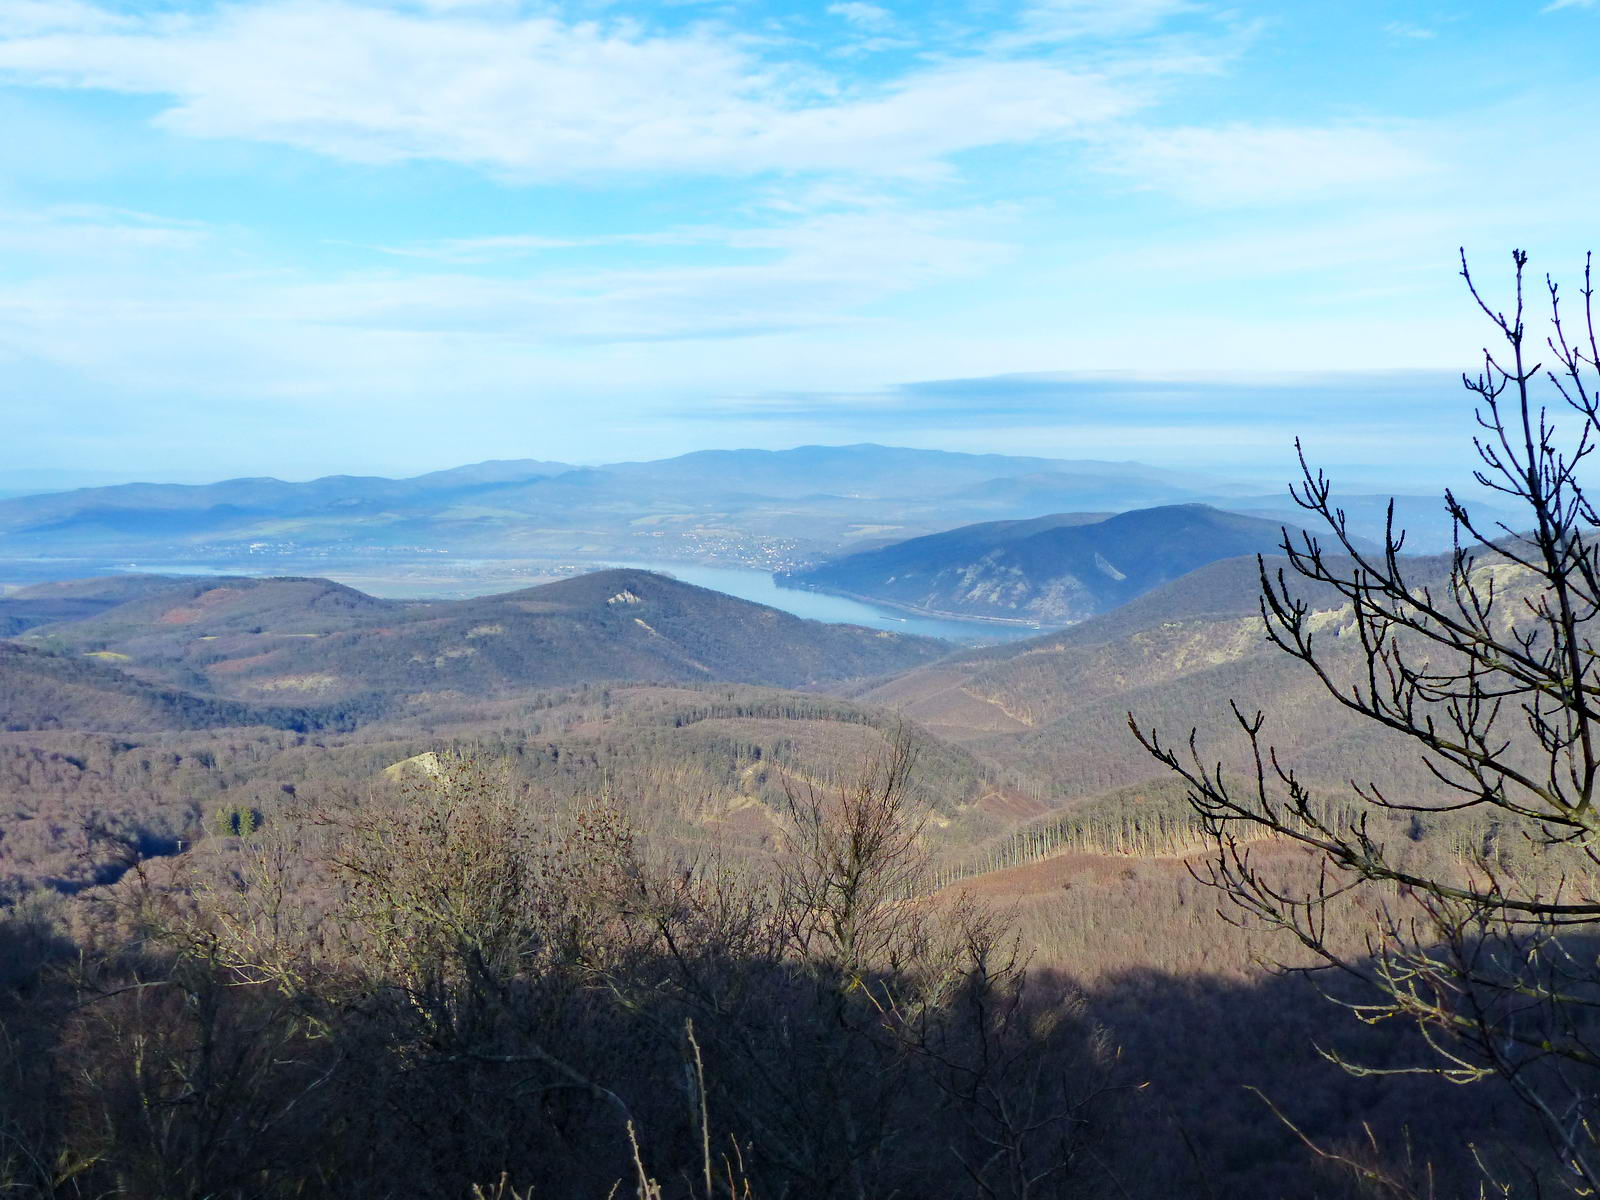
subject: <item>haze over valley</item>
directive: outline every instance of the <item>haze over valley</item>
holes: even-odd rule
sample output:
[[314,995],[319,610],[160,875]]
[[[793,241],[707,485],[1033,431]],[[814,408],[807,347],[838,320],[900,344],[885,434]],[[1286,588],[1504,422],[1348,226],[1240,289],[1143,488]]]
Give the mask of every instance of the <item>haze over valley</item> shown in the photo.
[[[1172,1057],[1135,1013],[1152,1002],[1179,1023],[1213,1021],[1220,999],[1156,999],[1172,982],[1131,979],[1156,946],[1173,979],[1203,979],[1219,954],[1239,972],[1257,944],[1190,929],[1190,871],[1205,853],[1206,828],[1168,772],[1127,734],[1128,710],[1169,729],[1192,725],[1221,754],[1249,752],[1220,696],[1275,713],[1274,732],[1316,794],[1336,795],[1351,773],[1384,762],[1388,785],[1443,806],[1450,790],[1405,757],[1402,737],[1366,729],[1261,635],[1258,554],[1271,574],[1307,536],[1286,514],[1306,511],[1248,486],[1121,463],[1061,462],[858,446],[693,455],[684,460],[583,469],[519,459],[408,479],[239,480],[210,485],[118,485],[0,501],[9,585],[0,597],[0,906],[18,915],[64,904],[93,924],[140,888],[249,874],[262,837],[299,839],[323,805],[431,794],[453,807],[501,792],[546,815],[608,805],[656,852],[759,871],[793,836],[797,797],[826,793],[905,754],[921,819],[919,889],[1006,904],[1042,964],[1071,971],[1094,1019],[1145,1065],[1132,1073],[1096,1057],[1093,1088],[1149,1080],[1174,1104],[1193,1104],[1187,1056]],[[1218,1045],[1214,1068],[1252,1079],[1312,1070],[1313,1043],[1263,995],[1229,1002],[1257,1015]],[[1179,1151],[1140,1155],[1121,1130],[1153,1116],[1138,1102],[1104,1110],[1091,1133],[1102,1163],[1079,1176],[1157,1189],[1195,1169]],[[1243,1194],[1271,1195],[1305,1165],[1291,1136],[1230,1169]],[[1404,832],[1446,860],[1484,834],[1469,821],[1409,822]],[[1335,635],[1352,620],[1337,590],[1308,586],[1301,592]],[[1129,903],[1154,925],[1142,938],[1094,943]],[[1206,1119],[1214,1137],[1250,1115],[1230,1098]],[[1059,506],[1061,512],[940,527],[944,522]],[[642,553],[662,556],[655,571],[606,563]],[[1326,1116],[1322,1136],[1347,1136],[1355,1116]],[[1448,575],[1442,559],[1416,558],[1417,579]],[[1357,646],[1343,642],[1338,672],[1358,667]],[[1510,1119],[1493,1106],[1468,1110],[1474,1122]],[[1050,1054],[1086,1054],[1072,1039]]]
[[1600,365],[1594,275],[1600,1],[1284,4],[1261,0],[747,0],[0,0],[0,1198],[27,1200],[1546,1200],[1600,1195]]

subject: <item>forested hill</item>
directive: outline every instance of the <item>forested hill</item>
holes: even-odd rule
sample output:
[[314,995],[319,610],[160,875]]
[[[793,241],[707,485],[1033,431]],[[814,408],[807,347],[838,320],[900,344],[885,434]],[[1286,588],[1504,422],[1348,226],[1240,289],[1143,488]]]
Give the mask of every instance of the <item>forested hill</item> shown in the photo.
[[[1443,789],[1384,729],[1355,719],[1329,697],[1315,673],[1268,642],[1259,608],[1259,567],[1252,556],[1211,564],[1111,612],[1035,639],[969,652],[850,694],[860,703],[892,707],[941,737],[1051,781],[1052,805],[1071,804],[1124,788],[1149,786],[1168,778],[1168,772],[1136,744],[1127,725],[1130,711],[1169,740],[1183,741],[1198,726],[1202,744],[1223,757],[1240,751],[1239,728],[1228,702],[1266,714],[1266,737],[1293,757],[1303,782],[1336,791],[1378,764],[1414,796],[1434,797]],[[1319,615],[1317,638],[1331,670],[1351,673],[1360,669],[1359,641],[1349,635],[1349,609],[1334,590],[1292,577],[1292,591]],[[1417,557],[1407,563],[1410,578],[1421,586],[1437,579],[1446,559]],[[1273,575],[1284,560],[1268,559],[1265,566]]]
[[1282,541],[1281,524],[1197,504],[1183,504],[1131,511],[1108,517],[1091,514],[1058,514],[1026,521],[989,522],[910,540],[840,558],[789,577],[799,584],[941,613],[1065,623],[1104,612],[1214,561],[1241,555],[1273,552]]
[[601,680],[741,682],[793,686],[889,674],[939,659],[951,648],[937,640],[812,621],[644,571],[613,569],[497,596],[424,604],[381,601],[322,579],[173,581],[170,591],[149,593],[82,619],[39,626],[22,635],[24,643],[74,655],[97,654],[144,678],[195,691],[260,702],[320,704],[357,697],[399,699],[451,691],[475,696]]
[[95,658],[68,658],[0,641],[0,731],[61,730],[104,732],[173,732],[255,726],[295,731],[337,728],[349,724],[341,712],[330,708],[256,704],[201,696],[140,681]]
[[[124,604],[149,596],[169,593],[183,582],[170,576],[143,574],[127,574],[41,583],[18,589],[0,598],[0,637],[13,637],[39,625],[84,620]],[[188,582],[197,588],[218,585],[222,579],[194,577]]]

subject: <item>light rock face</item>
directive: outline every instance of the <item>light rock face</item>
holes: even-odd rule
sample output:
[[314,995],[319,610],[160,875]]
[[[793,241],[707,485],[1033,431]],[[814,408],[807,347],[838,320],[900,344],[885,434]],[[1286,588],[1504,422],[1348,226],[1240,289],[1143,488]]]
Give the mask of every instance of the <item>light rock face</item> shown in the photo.
[[1093,556],[1093,561],[1096,568],[1112,579],[1119,582],[1124,580],[1128,577],[1108,561],[1097,551]]
[[438,754],[432,751],[427,751],[399,761],[383,769],[383,776],[392,779],[416,776],[431,779],[438,779],[443,772],[443,765]]
[[288,675],[254,681],[251,686],[262,693],[282,692],[303,693],[313,695],[323,695],[338,689],[342,680],[336,675],[324,673],[305,673],[307,674]]

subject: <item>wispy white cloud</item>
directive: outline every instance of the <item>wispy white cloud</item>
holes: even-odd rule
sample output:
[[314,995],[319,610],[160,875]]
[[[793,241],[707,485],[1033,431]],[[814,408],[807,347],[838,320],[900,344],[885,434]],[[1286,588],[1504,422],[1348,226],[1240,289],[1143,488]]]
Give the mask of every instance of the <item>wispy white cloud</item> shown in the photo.
[[[343,446],[428,444],[428,455],[471,457],[434,437],[498,438],[517,424],[595,441],[602,413],[626,412],[656,453],[662,437],[707,439],[682,424],[706,395],[877,394],[895,379],[1074,369],[1450,364],[1477,335],[1450,270],[1454,247],[1534,246],[1540,265],[1569,265],[1567,240],[1590,232],[1597,179],[1583,140],[1596,118],[1587,80],[1518,76],[1418,99],[1414,81],[1393,75],[1357,95],[1312,66],[1302,87],[1293,56],[1366,40],[1381,71],[1403,59],[1437,82],[1465,52],[1493,53],[1465,21],[1439,20],[1433,41],[1385,14],[1352,31],[1336,13],[1256,26],[1232,0],[1012,0],[933,15],[855,0],[812,11],[676,2],[658,25],[600,0],[24,0],[0,3],[0,126],[0,352],[7,386],[79,404],[40,423],[147,432],[147,446],[244,444],[258,471],[307,442],[294,423],[329,420]],[[89,196],[208,217],[209,225],[58,202]],[[949,436],[1019,449],[1031,434],[982,426],[981,416]],[[1552,40],[1595,5],[1566,0],[1570,21],[1520,17]],[[1125,457],[1145,434],[1105,425],[1098,436]],[[473,171],[347,169],[418,160],[465,165]],[[828,440],[826,410],[783,417],[809,423],[798,438]],[[251,143],[290,146],[339,162],[262,151]],[[1515,112],[1487,107],[1514,91],[1527,99]],[[247,415],[214,419],[220,396]],[[581,448],[528,447],[548,456],[582,455]]]
[[1135,112],[1145,100],[1129,81],[1043,59],[1009,61],[972,55],[922,65],[877,85],[850,85],[801,64],[762,56],[753,40],[703,29],[657,35],[630,23],[567,22],[548,16],[505,18],[470,11],[427,14],[370,7],[342,0],[292,0],[287,4],[229,6],[191,15],[160,14],[111,27],[89,8],[77,22],[0,37],[0,75],[17,82],[167,97],[160,124],[186,134],[284,143],[339,158],[376,163],[431,157],[530,178],[555,178],[616,171],[685,171],[718,174],[820,170],[899,173],[934,171],[943,158],[965,150],[1066,135]]
[[46,257],[56,265],[74,261],[103,263],[107,255],[129,255],[194,249],[211,240],[211,230],[199,222],[179,221],[127,210],[88,205],[59,205],[36,211],[0,210],[0,250],[16,257]]
[[[630,232],[576,236],[553,236],[531,233],[442,238],[402,245],[375,246],[370,248],[391,256],[465,265],[503,262],[548,252],[613,247],[704,247],[747,248],[760,245],[782,245],[789,235],[768,230],[735,229],[723,226],[675,227],[654,232]],[[819,207],[798,204],[770,206],[774,211],[792,216],[816,213]],[[853,210],[859,213],[883,208],[881,204],[862,203]]]
[[[318,459],[322,471],[389,454],[427,430],[424,462],[481,459],[486,429],[559,458],[597,454],[609,422],[643,422],[650,447],[661,446],[660,419],[677,398],[754,386],[775,369],[802,386],[817,386],[844,370],[818,344],[878,348],[877,330],[897,328],[872,306],[898,293],[983,272],[1006,256],[1006,246],[987,232],[1005,217],[982,211],[836,214],[719,233],[726,264],[600,269],[576,265],[489,277],[454,268],[349,272],[332,276],[275,269],[223,272],[189,261],[160,270],[121,269],[114,261],[0,282],[0,368],[18,402],[49,415],[30,436],[35,450],[64,442],[50,430],[83,429],[79,444],[112,427],[124,441],[122,454],[147,452],[229,464],[227,472]],[[302,431],[311,423],[328,432],[328,450],[307,450]],[[124,399],[105,414],[101,398],[109,389]],[[162,263],[165,250],[146,247],[148,263]],[[373,428],[374,405],[384,412],[383,431]]]
[[1383,27],[1384,31],[1394,37],[1416,40],[1431,40],[1437,36],[1437,31],[1431,28],[1408,22],[1394,21],[1386,23]]
[[1236,124],[1214,128],[1193,127],[1136,131],[1106,150],[1105,167],[1135,181],[1138,186],[1163,190],[1205,205],[1258,205],[1373,188],[1422,177],[1434,171],[1437,166],[1417,138],[1401,128],[1351,125],[1316,127]]
[[12,38],[52,33],[82,34],[132,28],[136,23],[127,16],[81,0],[0,0],[0,31]]
[[445,238],[408,245],[371,247],[382,253],[396,257],[458,263],[492,262],[510,257],[521,257],[545,251],[574,249],[612,243],[615,238],[577,237],[555,237],[533,234],[513,234],[476,237]]
[[[0,285],[0,352],[100,378],[184,394],[212,389],[220,361],[233,361],[230,389],[241,395],[413,388],[394,379],[400,361],[442,387],[467,341],[491,347],[510,340],[528,354],[536,347],[558,356],[593,346],[736,339],[873,324],[868,306],[897,293],[985,271],[1007,256],[1005,243],[983,233],[1006,221],[1004,213],[971,209],[939,214],[902,211],[824,215],[758,228],[682,231],[684,240],[718,243],[735,260],[725,265],[686,264],[611,268],[568,266],[489,278],[460,271],[362,272],[322,278],[278,272],[225,273],[194,268],[165,274],[89,270]],[[461,239],[437,248],[439,259],[466,264],[503,251],[503,239]],[[526,366],[495,381],[497,387],[511,386]]]
[[860,0],[843,0],[843,2],[828,5],[826,11],[862,29],[876,31],[888,28],[894,24],[893,14],[883,7]]
[[1017,31],[1004,33],[1000,40],[1013,45],[1095,38],[1108,38],[1150,33],[1175,17],[1204,11],[1204,6],[1192,0],[1035,0],[1024,8]]

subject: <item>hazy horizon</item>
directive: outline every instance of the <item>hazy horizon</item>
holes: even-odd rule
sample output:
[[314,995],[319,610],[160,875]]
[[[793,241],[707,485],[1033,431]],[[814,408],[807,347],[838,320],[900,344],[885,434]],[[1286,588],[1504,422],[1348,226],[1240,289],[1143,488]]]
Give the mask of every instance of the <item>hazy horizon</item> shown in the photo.
[[[501,453],[469,461],[426,461],[389,470],[338,469],[301,474],[271,469],[236,475],[197,467],[150,472],[42,467],[0,468],[0,498],[136,484],[198,486],[250,479],[272,479],[287,483],[306,483],[329,478],[380,478],[407,479],[459,468],[509,461],[548,461],[583,471],[629,462],[655,462],[698,453],[781,453],[818,448],[828,449],[864,446],[1076,462],[1142,466],[1223,485],[1242,485],[1265,492],[1280,491],[1300,479],[1292,457],[1278,464],[1238,465],[1227,469],[1203,462],[1159,461],[1133,456],[1040,454],[1026,447],[997,450],[971,449],[959,446],[909,446],[874,440],[785,443],[766,445],[707,445],[676,453],[606,460],[569,461],[528,454]],[[1400,495],[1431,495],[1446,485],[1461,489],[1464,476],[1445,467],[1408,471],[1403,483],[1397,476],[1398,468],[1372,463],[1319,460],[1316,464],[1329,474],[1340,493],[1379,491]]]
[[180,0],[157,8],[114,0],[0,0],[0,247],[0,366],[10,404],[0,470],[51,469],[150,478],[404,474],[507,455],[585,462],[654,457],[706,447],[855,442],[1116,459],[1256,476],[1289,470],[1296,433],[1318,460],[1390,473],[1466,461],[1469,425],[1455,373],[1472,367],[1485,331],[1455,273],[1464,244],[1490,297],[1506,296],[1512,246],[1531,250],[1534,270],[1578,283],[1600,170],[1587,148],[1600,106],[1590,85],[1600,10],[1587,0],[1403,10],[1374,0],[1334,7],[1187,0],[1014,0],[1009,4],[609,5],[483,0]]
[[939,451],[1139,464],[1244,482],[1280,484],[1299,478],[1293,443],[1301,438],[1311,460],[1347,485],[1417,493],[1463,483],[1473,466],[1463,426],[1472,408],[1458,378],[1441,371],[1280,373],[1228,378],[1143,377],[1133,372],[1079,376],[1051,373],[915,383],[869,395],[831,396],[797,393],[776,397],[756,418],[746,411],[735,420],[717,400],[681,413],[670,435],[612,442],[613,454],[562,455],[559,441],[471,428],[393,449],[317,436],[287,452],[277,441],[230,442],[205,455],[130,457],[124,444],[101,456],[0,459],[0,489],[41,491],[136,482],[197,484],[260,476],[299,482],[334,475],[408,477],[490,460],[535,459],[587,466],[662,459],[705,450],[788,450],[803,446],[884,445]]

